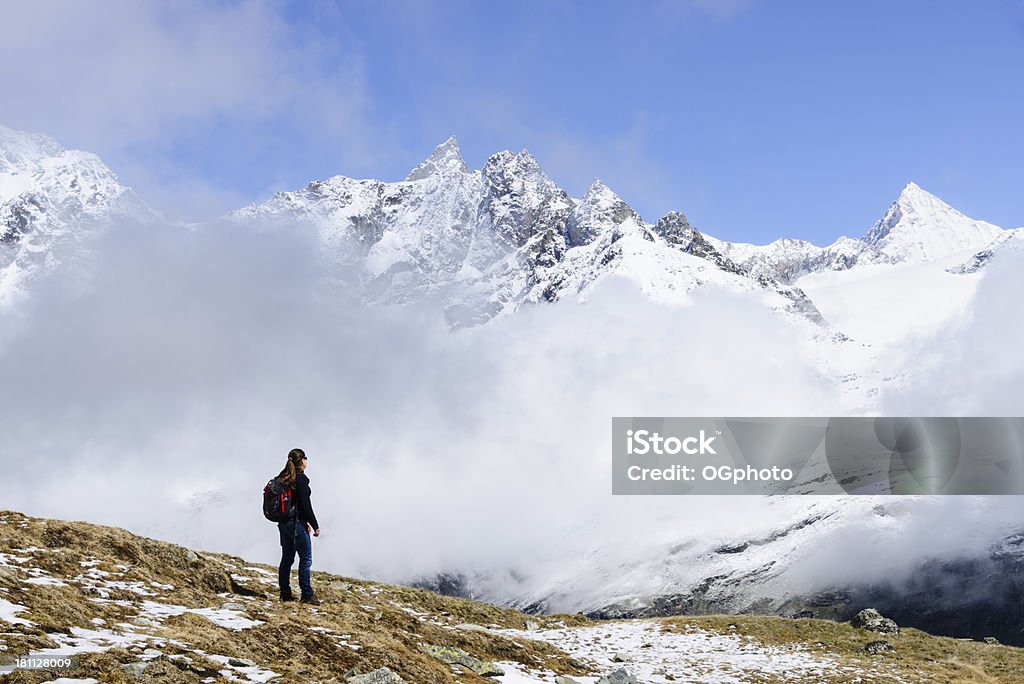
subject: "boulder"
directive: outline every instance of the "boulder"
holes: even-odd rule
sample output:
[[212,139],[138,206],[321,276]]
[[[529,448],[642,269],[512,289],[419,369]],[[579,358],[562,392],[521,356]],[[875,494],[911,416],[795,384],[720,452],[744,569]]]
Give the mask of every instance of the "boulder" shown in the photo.
[[147,662],[137,662],[133,663],[123,664],[119,667],[131,677],[142,677],[146,668],[149,663]]
[[886,634],[899,634],[899,628],[895,621],[884,617],[874,608],[867,608],[856,614],[850,623],[853,627]]
[[597,684],[637,684],[637,679],[634,675],[630,673],[624,668],[621,668],[608,675],[603,676],[598,680]]
[[404,680],[397,674],[388,668],[384,667],[372,671],[368,673],[350,676],[345,680],[350,684],[405,684]]
[[865,645],[863,651],[869,655],[877,655],[883,653],[895,652],[895,648],[885,640],[878,640],[877,641],[873,641]]
[[501,676],[505,674],[503,670],[493,663],[479,659],[465,651],[456,647],[428,645],[420,645],[423,651],[449,664],[458,665],[480,676]]

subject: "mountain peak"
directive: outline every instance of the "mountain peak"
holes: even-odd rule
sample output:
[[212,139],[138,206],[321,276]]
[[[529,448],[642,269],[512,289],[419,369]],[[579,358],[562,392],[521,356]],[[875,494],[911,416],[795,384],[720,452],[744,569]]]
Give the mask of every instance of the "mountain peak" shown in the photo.
[[446,176],[455,173],[468,173],[468,169],[462,157],[456,137],[453,135],[437,146],[427,159],[410,172],[406,180],[411,181],[420,180],[436,173]]
[[599,178],[595,178],[585,193],[583,198],[583,202],[589,204],[599,204],[610,205],[618,202],[622,202],[621,198]]
[[[595,178],[581,201],[575,208],[567,226],[567,234],[572,245],[588,244],[600,234],[606,231],[612,231],[618,235],[622,224],[631,220],[638,229],[644,225],[642,219],[630,206],[602,182],[599,178]],[[647,235],[646,228],[642,232]]]
[[890,205],[885,214],[868,232],[863,239],[863,243],[876,248],[890,261],[913,261],[932,260],[963,250],[980,249],[1003,231],[999,227],[969,218],[948,204],[911,181],[906,184],[895,201]]
[[517,153],[506,150],[491,155],[485,164],[484,175],[497,175],[521,177],[532,177],[540,179],[546,184],[551,182],[544,173],[538,161],[526,148]]
[[442,143],[436,147],[430,158],[433,159],[442,159],[453,155],[461,157],[460,149],[456,137],[452,135]]
[[58,156],[66,150],[53,139],[44,135],[19,131],[0,125],[0,170],[10,170],[16,167],[35,163],[44,158]]
[[906,207],[922,209],[927,206],[943,208],[955,211],[951,207],[936,196],[928,192],[910,180],[901,191],[896,202]]

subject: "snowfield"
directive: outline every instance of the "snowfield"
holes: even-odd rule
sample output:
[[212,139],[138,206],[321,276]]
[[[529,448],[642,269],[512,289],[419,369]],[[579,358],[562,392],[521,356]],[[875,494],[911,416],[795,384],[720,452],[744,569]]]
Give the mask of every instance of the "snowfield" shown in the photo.
[[[546,641],[581,660],[592,664],[600,671],[610,673],[622,667],[646,684],[669,684],[673,682],[699,682],[703,684],[742,684],[771,676],[779,681],[813,681],[815,677],[840,674],[846,676],[849,682],[906,682],[883,665],[868,669],[843,665],[835,659],[795,647],[787,648],[767,646],[738,636],[720,635],[696,629],[683,633],[664,631],[659,622],[648,620],[609,621],[597,627],[536,630],[493,630],[498,633]],[[529,672],[516,663],[502,662],[501,666],[507,669],[507,675],[498,679],[509,684],[554,682],[554,673],[541,671]],[[598,676],[572,678],[583,684],[597,684]]]

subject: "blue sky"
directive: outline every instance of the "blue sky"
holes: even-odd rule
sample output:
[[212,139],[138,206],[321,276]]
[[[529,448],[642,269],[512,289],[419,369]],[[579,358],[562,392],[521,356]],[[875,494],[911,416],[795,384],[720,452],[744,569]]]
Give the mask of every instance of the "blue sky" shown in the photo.
[[89,9],[58,2],[5,10],[7,21],[0,23],[0,80],[7,94],[0,104],[0,124],[54,135],[64,144],[95,151],[150,202],[190,218],[210,215],[336,174],[399,181],[440,142],[455,134],[471,168],[501,149],[530,149],[550,176],[576,197],[598,176],[651,222],[669,210],[683,210],[695,225],[718,238],[762,242],[788,235],[827,244],[840,234],[862,235],[910,179],[970,215],[1008,227],[1024,226],[1024,3],[1014,0],[973,3],[945,1],[676,0],[672,2],[446,2],[142,3],[112,0]]

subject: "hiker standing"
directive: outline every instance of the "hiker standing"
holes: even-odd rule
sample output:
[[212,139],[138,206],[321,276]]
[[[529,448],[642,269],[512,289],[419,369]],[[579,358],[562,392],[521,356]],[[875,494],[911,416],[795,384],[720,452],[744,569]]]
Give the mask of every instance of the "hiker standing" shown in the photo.
[[299,555],[298,575],[301,593],[300,602],[316,605],[321,603],[315,596],[311,583],[310,574],[312,563],[312,547],[310,535],[319,536],[320,530],[310,501],[311,491],[305,470],[307,466],[307,458],[303,450],[297,448],[291,450],[288,455],[288,461],[278,477],[287,486],[292,489],[296,515],[278,523],[282,553],[279,571],[280,601],[295,601],[290,585],[290,574],[295,555]]

